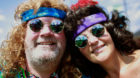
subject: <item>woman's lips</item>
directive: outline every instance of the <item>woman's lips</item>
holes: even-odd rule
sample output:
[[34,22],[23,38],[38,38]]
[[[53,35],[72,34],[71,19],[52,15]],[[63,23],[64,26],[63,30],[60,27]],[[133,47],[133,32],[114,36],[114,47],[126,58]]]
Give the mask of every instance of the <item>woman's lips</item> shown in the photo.
[[98,46],[94,48],[93,49],[92,53],[98,53],[102,52],[103,47],[104,49],[105,44]]

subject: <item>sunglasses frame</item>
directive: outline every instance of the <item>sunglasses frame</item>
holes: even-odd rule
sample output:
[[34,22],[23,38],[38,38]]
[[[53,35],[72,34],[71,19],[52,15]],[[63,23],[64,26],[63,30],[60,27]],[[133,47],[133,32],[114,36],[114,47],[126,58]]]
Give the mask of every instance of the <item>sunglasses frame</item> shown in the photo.
[[[102,35],[104,35],[105,32],[105,27],[102,24],[96,24],[91,26],[92,27],[92,29],[90,30],[93,36],[97,37],[98,38],[101,37]],[[87,45],[88,39],[87,36],[84,35],[79,35],[75,38],[75,46],[79,48],[84,48]],[[78,37],[83,36],[83,39],[85,37],[86,41],[83,42],[86,42],[86,44],[84,46],[79,46],[76,43],[78,43],[78,42],[76,42],[76,40]],[[97,29],[98,28],[98,30],[99,30],[100,27],[100,30],[98,35],[98,31],[95,32],[95,34],[93,33],[93,28]],[[81,39],[82,37],[78,39]],[[97,34],[96,36],[95,34]],[[100,32],[101,31],[101,32]],[[82,43],[82,42],[81,42]],[[83,44],[82,44],[83,45]]]
[[[30,29],[34,32],[39,32],[43,27],[43,22],[39,19],[34,19],[30,21],[29,25]],[[49,28],[50,28],[52,32],[57,33],[59,33],[64,30],[64,24],[61,20],[59,25],[62,24],[61,29],[60,31],[56,32],[55,31],[57,30],[53,30],[52,26],[51,28],[52,24],[51,26],[52,22],[51,23],[49,26]],[[32,28],[33,26],[31,28],[31,22],[35,24],[36,24],[38,20],[40,24],[41,25],[37,28],[39,29],[34,29]],[[58,21],[60,20],[55,19]],[[36,27],[34,27],[34,28],[35,28]],[[41,28],[39,28],[39,27],[40,27]]]

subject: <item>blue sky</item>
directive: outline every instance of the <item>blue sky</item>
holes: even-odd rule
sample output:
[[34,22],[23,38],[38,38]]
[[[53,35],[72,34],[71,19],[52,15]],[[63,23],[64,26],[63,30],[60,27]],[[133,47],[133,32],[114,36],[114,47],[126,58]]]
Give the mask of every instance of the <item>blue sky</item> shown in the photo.
[[[140,21],[139,23],[140,17],[140,0],[99,0],[95,0],[99,2],[99,4],[105,7],[110,11],[114,9],[117,9],[121,11],[125,11],[130,20],[130,24],[128,28],[131,32],[136,33],[134,32],[140,31]],[[0,44],[1,42],[1,41],[5,39],[7,35],[7,31],[8,33],[12,27],[13,25],[14,27],[14,23],[13,21],[14,15],[13,17],[16,8],[18,4],[19,5],[22,2],[26,0],[2,0],[4,1],[0,2]],[[76,0],[64,0],[67,2],[65,2],[69,7],[72,3],[76,3],[78,1]],[[122,5],[125,3],[122,1],[125,1],[126,5],[127,6]]]
[[0,2],[0,42],[4,39],[6,38],[7,34],[12,27],[13,25],[13,21],[14,15],[13,17],[15,9],[17,5],[23,1],[24,0],[2,0],[4,1]]

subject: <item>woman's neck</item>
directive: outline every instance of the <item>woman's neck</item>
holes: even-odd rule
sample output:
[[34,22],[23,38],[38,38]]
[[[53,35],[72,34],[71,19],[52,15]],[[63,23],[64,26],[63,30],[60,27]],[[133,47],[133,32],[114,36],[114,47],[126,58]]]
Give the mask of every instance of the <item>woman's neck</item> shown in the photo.
[[113,54],[105,61],[101,64],[99,65],[103,66],[103,67],[106,71],[108,73],[108,77],[111,78],[119,78],[120,74],[120,73],[122,69],[123,68],[127,66],[126,62],[125,62],[128,57],[124,55],[123,56],[117,51],[115,52],[113,53],[115,54]]

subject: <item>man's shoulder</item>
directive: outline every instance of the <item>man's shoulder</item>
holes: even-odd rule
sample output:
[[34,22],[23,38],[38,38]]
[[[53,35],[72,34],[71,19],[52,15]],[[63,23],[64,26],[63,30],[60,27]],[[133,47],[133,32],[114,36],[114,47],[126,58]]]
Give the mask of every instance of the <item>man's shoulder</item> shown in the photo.
[[[21,78],[20,73],[22,72],[18,72],[15,76],[14,78]],[[0,71],[0,78],[5,78],[7,77],[4,77],[3,73],[4,72]]]
[[2,76],[2,71],[0,71],[0,78],[4,78]]

